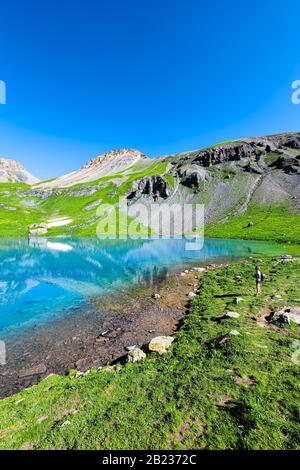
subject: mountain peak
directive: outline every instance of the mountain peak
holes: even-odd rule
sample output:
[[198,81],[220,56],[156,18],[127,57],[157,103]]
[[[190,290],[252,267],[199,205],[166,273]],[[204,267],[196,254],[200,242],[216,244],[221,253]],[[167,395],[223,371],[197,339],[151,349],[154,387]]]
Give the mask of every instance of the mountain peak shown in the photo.
[[20,163],[14,160],[8,159],[0,156],[0,182],[23,182],[31,185],[38,182],[39,180],[28,172]]
[[120,161],[124,164],[128,163],[129,164],[137,160],[142,159],[149,159],[146,155],[139,151],[135,149],[131,148],[127,148],[123,149],[117,149],[111,150],[107,152],[89,160],[83,168],[89,168],[95,166],[101,165],[110,161],[113,163]]
[[51,188],[58,187],[67,187],[77,184],[89,182],[127,170],[137,163],[144,163],[151,162],[151,159],[136,149],[126,148],[128,149],[116,149],[100,155],[88,161],[82,168],[78,170],[58,178],[53,181],[45,183],[39,187]]

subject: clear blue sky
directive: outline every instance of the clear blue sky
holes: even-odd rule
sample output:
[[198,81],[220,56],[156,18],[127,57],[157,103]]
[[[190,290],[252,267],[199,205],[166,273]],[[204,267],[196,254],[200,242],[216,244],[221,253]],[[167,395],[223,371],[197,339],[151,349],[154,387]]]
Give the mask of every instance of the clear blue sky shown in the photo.
[[113,148],[134,147],[152,156],[196,148],[223,140],[251,135],[300,130],[300,107],[291,104],[291,82],[300,78],[300,0],[271,1],[257,0],[180,0],[93,0],[71,1],[63,0],[27,1],[1,0],[0,13],[0,79],[5,81],[7,86],[7,105],[0,105],[0,155],[19,160],[35,175],[44,179],[76,169],[91,157]]

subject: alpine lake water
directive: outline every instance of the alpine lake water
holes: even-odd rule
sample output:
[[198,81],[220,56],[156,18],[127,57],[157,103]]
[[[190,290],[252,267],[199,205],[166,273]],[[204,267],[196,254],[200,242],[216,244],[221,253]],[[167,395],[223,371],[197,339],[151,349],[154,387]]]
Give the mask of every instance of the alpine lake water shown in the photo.
[[83,237],[81,238],[43,238],[33,239],[19,238],[1,239],[0,244],[0,340],[9,334],[18,334],[41,322],[45,324],[63,316],[76,307],[82,307],[90,300],[133,285],[142,285],[150,279],[154,279],[164,273],[175,273],[188,266],[202,266],[220,261],[225,261],[262,254],[277,255],[284,253],[284,245],[273,243],[256,241],[217,239],[204,238],[202,249],[187,250],[185,239],[103,240],[96,237]]

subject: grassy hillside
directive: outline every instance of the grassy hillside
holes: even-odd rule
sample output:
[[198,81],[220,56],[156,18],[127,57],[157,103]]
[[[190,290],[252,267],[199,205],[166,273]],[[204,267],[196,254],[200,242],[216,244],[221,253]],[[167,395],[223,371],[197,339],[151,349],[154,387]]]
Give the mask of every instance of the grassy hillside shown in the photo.
[[[159,174],[163,174],[169,163],[158,160],[149,166],[135,165],[126,174],[120,173],[99,179],[90,183],[77,184],[66,190],[57,192],[61,194],[51,196],[44,199],[30,195],[32,188],[26,184],[18,183],[0,183],[0,236],[27,236],[29,225],[34,224],[44,223],[53,218],[62,217],[70,217],[73,222],[68,226],[51,228],[48,236],[65,235],[96,235],[96,228],[98,220],[96,214],[97,206],[89,211],[89,205],[96,202],[115,204],[130,190],[134,182],[144,177]],[[96,187],[95,193],[89,195],[89,189]],[[33,205],[23,205],[28,202]],[[117,179],[118,185],[113,181]]]
[[[0,236],[27,236],[29,224],[42,223],[57,217],[70,217],[73,222],[68,226],[49,229],[49,236],[64,235],[96,235],[96,228],[99,219],[96,214],[97,206],[91,210],[85,210],[89,205],[101,201],[105,203],[117,203],[120,194],[125,194],[125,187],[129,188],[132,181],[127,181],[119,188],[112,182],[107,182],[95,193],[89,196],[82,196],[72,197],[67,194],[42,200],[24,195],[29,188],[22,184],[0,183],[0,202],[6,206],[0,208]],[[240,216],[229,215],[227,223],[221,223],[218,219],[212,222],[207,223],[205,229],[205,235],[209,237],[269,240],[300,242],[300,215],[293,208],[289,202],[278,204],[262,204],[256,203],[250,204],[247,210]],[[198,195],[196,201],[200,203],[206,203],[210,196],[210,189]],[[31,207],[22,205],[23,200],[33,201],[38,205]],[[166,175],[166,179],[171,187],[175,187],[174,177]],[[9,210],[5,207],[12,207],[16,210]]]
[[[64,226],[48,228],[47,236],[66,235],[95,235],[99,218],[97,208],[99,204],[117,204],[120,197],[126,197],[135,190],[138,182],[148,180],[150,189],[137,195],[137,202],[179,204],[186,203],[203,204],[205,208],[206,225],[205,235],[211,237],[238,238],[285,241],[298,243],[300,239],[300,205],[298,193],[300,173],[300,166],[297,148],[279,146],[277,151],[265,150],[259,142],[254,145],[243,143],[228,142],[199,151],[193,151],[156,159],[134,165],[126,169],[90,182],[78,184],[65,188],[43,189],[41,182],[33,188],[21,183],[0,183],[0,236],[27,236],[30,224],[47,224],[51,219],[68,218],[70,222]],[[159,192],[159,186],[165,185],[164,191]],[[150,186],[156,178],[155,188]],[[144,234],[149,230],[145,223]],[[247,151],[243,150],[243,145],[248,145]]]
[[[0,402],[0,448],[49,449],[187,449],[191,448],[210,449],[299,449],[300,436],[299,413],[299,364],[295,363],[299,357],[299,326],[270,327],[262,323],[262,315],[286,305],[300,305],[300,260],[283,262],[266,258],[259,261],[263,272],[268,275],[261,297],[254,297],[253,271],[256,259],[213,270],[200,279],[200,293],[191,303],[189,312],[171,348],[164,357],[151,353],[141,363],[102,369],[77,378],[73,371],[67,377],[52,376],[33,387]],[[241,314],[237,319],[220,319],[228,309]],[[237,295],[243,299],[236,305],[232,302]],[[237,336],[230,334],[233,329],[239,331]]]
[[300,215],[294,211],[289,203],[285,203],[270,205],[253,203],[249,205],[247,210],[241,215],[229,218],[229,221],[221,224],[216,221],[206,226],[206,236],[211,237],[251,239],[256,240],[268,240],[300,242]]

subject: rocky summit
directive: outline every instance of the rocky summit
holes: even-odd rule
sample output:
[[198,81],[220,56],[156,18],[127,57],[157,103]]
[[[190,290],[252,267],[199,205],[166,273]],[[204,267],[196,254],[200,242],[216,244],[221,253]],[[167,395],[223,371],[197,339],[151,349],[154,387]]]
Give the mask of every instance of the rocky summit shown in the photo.
[[33,184],[38,182],[39,180],[29,173],[21,164],[14,160],[10,160],[5,158],[0,158],[0,183],[7,182],[23,182],[29,184]]

